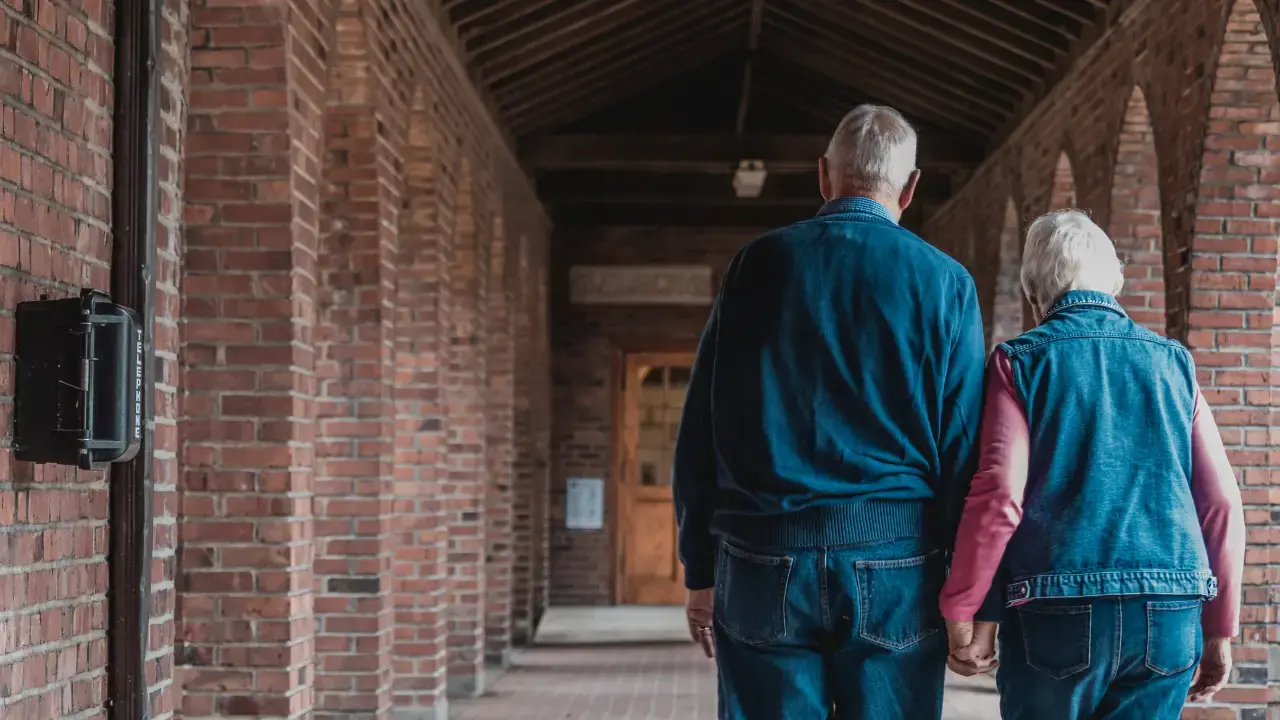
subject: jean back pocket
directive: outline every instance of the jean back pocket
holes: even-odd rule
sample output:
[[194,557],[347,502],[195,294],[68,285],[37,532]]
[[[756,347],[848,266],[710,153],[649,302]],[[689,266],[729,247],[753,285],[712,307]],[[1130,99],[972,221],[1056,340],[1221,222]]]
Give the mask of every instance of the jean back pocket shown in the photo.
[[1090,605],[1065,605],[1034,603],[1018,607],[1018,615],[1021,625],[1026,659],[1029,666],[1052,679],[1060,680],[1082,672],[1090,667],[1092,643],[1091,631],[1092,609]]
[[1147,625],[1147,643],[1145,663],[1148,668],[1159,675],[1166,676],[1176,675],[1186,671],[1198,663],[1201,647],[1200,629],[1202,605],[1200,600],[1183,600],[1179,601],[1155,601],[1146,603]]
[[715,615],[721,627],[727,634],[741,642],[753,645],[775,642],[785,637],[787,631],[786,614],[786,597],[794,558],[787,556],[772,556],[753,553],[722,542],[716,580]]
[[859,604],[858,632],[862,639],[887,649],[897,651],[908,649],[939,631],[944,623],[937,603],[944,575],[943,558],[939,550],[920,556],[896,560],[865,560],[856,562],[855,567]]

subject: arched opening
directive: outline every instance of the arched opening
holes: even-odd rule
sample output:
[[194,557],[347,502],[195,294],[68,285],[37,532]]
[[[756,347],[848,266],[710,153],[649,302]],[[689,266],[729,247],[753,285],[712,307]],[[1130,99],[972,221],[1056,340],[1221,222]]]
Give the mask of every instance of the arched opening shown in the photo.
[[400,211],[395,333],[396,385],[395,390],[396,438],[394,586],[396,624],[404,630],[397,633],[393,650],[397,668],[393,688],[395,706],[426,709],[439,706],[446,688],[438,670],[445,666],[446,642],[445,609],[447,533],[445,508],[438,498],[446,481],[443,467],[449,418],[443,394],[441,368],[448,367],[449,351],[448,329],[450,300],[449,265],[452,242],[452,187],[442,169],[450,164],[449,147],[434,128],[426,96],[419,91],[411,106],[404,149],[404,188]]
[[1049,210],[1054,210],[1075,208],[1077,204],[1077,194],[1071,162],[1065,151],[1060,154],[1054,170],[1053,185]]
[[1024,298],[1020,282],[1020,270],[1022,242],[1017,211],[1012,198],[1006,201],[1000,236],[991,339],[992,346],[1017,336],[1024,330]]
[[1127,105],[1120,135],[1112,187],[1111,210],[1109,233],[1125,266],[1125,285],[1120,301],[1132,318],[1144,327],[1163,334],[1166,329],[1165,284],[1157,155],[1147,106],[1141,89],[1135,87]]

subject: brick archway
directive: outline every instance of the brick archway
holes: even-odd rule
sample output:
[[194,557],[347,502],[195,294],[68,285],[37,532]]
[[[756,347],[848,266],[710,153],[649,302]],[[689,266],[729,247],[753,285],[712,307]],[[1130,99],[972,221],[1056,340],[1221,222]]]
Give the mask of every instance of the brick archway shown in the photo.
[[1165,279],[1161,231],[1161,205],[1156,151],[1149,113],[1142,89],[1135,87],[1127,104],[1119,138],[1116,163],[1113,176],[1109,233],[1125,266],[1125,285],[1120,301],[1135,321],[1162,335],[1166,329]]
[[[1246,519],[1251,525],[1251,541],[1266,543],[1275,532],[1274,504],[1275,484],[1272,395],[1274,391],[1272,355],[1278,344],[1273,316],[1276,303],[1277,218],[1280,214],[1280,194],[1275,190],[1276,174],[1271,168],[1280,163],[1280,134],[1273,129],[1280,120],[1280,108],[1267,33],[1251,0],[1237,0],[1232,6],[1215,76],[1197,198],[1191,262],[1191,301],[1186,338],[1199,366],[1201,384],[1219,423],[1231,460],[1242,482]],[[1241,644],[1237,649],[1236,685],[1220,694],[1216,699],[1265,712],[1269,696],[1267,686],[1267,642],[1275,642],[1273,599],[1280,586],[1262,548],[1253,548],[1248,555]]]
[[1067,209],[1077,207],[1078,193],[1075,183],[1073,167],[1068,155],[1065,150],[1060,153],[1054,169],[1053,182],[1049,210]]
[[992,346],[1021,334],[1025,327],[1026,317],[1024,310],[1025,301],[1020,282],[1021,257],[1023,245],[1018,215],[1014,201],[1011,196],[1005,204],[999,240],[999,249],[993,317]]

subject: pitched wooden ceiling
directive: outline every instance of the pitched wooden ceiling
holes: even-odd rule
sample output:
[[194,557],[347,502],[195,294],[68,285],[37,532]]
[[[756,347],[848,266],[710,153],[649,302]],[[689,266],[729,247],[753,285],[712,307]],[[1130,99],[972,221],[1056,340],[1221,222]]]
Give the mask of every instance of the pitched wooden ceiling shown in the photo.
[[[915,222],[949,195],[1085,49],[1110,28],[1132,0],[442,0],[473,73],[491,95],[558,222],[602,224],[701,224],[776,225],[810,214],[818,203],[815,168],[829,133],[852,105],[869,101],[892,105],[905,113],[920,129],[923,182]],[[760,198],[736,198],[729,181],[739,159],[763,159],[770,174]]]

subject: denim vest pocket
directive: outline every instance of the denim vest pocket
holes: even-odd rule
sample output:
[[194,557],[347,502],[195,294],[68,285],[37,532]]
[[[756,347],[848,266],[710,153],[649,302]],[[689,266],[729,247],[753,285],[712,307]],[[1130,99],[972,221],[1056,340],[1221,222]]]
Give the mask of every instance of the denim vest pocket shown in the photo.
[[941,630],[942,622],[938,601],[944,574],[943,558],[940,550],[908,559],[856,561],[855,567],[859,601],[859,637],[889,650],[900,651],[911,647]]
[[1198,635],[1200,626],[1202,603],[1198,600],[1150,602],[1146,603],[1147,623],[1147,643],[1145,663],[1148,668],[1159,675],[1166,676],[1176,675],[1186,671],[1197,663],[1200,652]]
[[1024,650],[1028,665],[1051,679],[1061,680],[1089,669],[1091,661],[1091,605],[1050,605],[1032,604],[1019,607],[1018,612],[1023,634]]
[[769,556],[748,552],[722,541],[716,584],[715,615],[721,627],[728,635],[745,644],[756,645],[774,642],[786,636],[786,597],[794,558],[787,556]]

